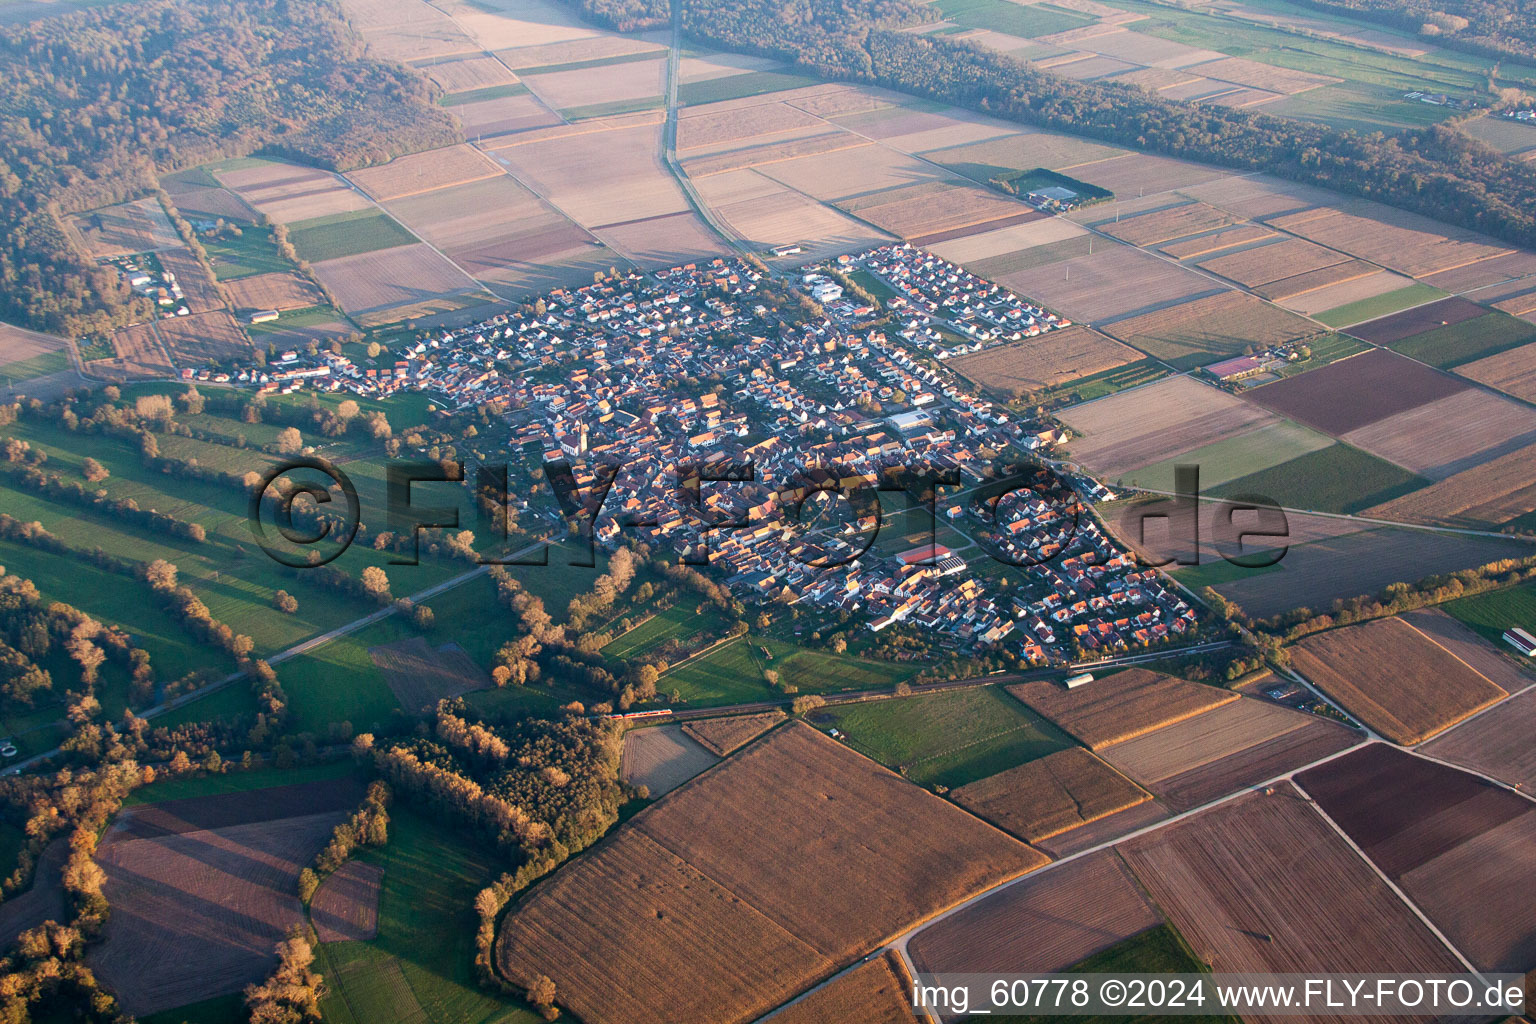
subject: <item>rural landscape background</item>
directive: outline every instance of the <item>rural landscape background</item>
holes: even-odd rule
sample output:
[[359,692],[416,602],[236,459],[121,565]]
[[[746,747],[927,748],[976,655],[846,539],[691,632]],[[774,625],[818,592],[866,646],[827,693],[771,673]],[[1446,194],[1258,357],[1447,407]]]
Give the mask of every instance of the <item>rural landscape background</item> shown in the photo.
[[0,1021],[170,1024],[878,1023],[965,1018],[913,1002],[921,977],[1045,972],[1519,975],[1536,985],[1536,20],[1504,0],[0,0]]

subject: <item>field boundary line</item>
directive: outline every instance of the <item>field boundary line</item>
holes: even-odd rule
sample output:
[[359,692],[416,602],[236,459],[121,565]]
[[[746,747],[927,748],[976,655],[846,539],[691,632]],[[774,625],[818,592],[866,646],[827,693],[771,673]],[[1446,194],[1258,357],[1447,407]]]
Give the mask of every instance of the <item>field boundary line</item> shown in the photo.
[[1061,866],[1092,854],[1112,849],[1121,844],[1159,830],[1252,793],[1289,781],[1295,775],[1339,759],[1370,744],[1371,739],[1365,740],[1289,770],[1281,774],[1254,784],[1245,786],[1183,812],[1133,830],[1123,835],[1062,857],[1016,878],[1004,881],[911,928],[883,948],[905,948],[910,939],[924,929],[1025,879],[1032,879]]
[[1486,978],[1417,905],[1364,851],[1315,800],[1304,788],[1293,780],[1292,785],[1323,820],[1400,900],[1424,925],[1463,965],[1472,974],[1486,985]]
[[1417,754],[1419,748],[1443,737],[1457,729],[1462,727],[1516,698],[1536,690],[1536,683],[1531,683],[1517,691],[1507,693],[1504,699],[1481,709],[1461,720],[1448,726],[1444,729],[1411,748],[1405,748]]

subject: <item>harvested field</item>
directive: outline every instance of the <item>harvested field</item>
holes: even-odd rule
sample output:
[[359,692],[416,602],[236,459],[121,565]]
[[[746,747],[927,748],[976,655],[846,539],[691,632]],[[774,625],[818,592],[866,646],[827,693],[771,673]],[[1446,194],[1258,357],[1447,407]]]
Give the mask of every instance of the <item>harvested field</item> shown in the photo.
[[1163,253],[1181,259],[1187,259],[1275,237],[1277,233],[1260,225],[1244,224],[1180,241],[1163,244],[1158,247]]
[[503,174],[492,162],[477,150],[466,144],[397,158],[387,164],[350,172],[351,180],[378,201],[386,201],[498,176]]
[[573,220],[586,227],[682,212],[687,204],[675,180],[662,167],[659,156],[661,126],[659,122],[636,124],[499,148],[493,157],[508,167],[515,176]]
[[1511,648],[1498,649],[1467,625],[1438,607],[1430,607],[1404,613],[1399,617],[1512,695],[1536,683],[1536,672],[1525,668],[1525,662],[1516,660],[1517,656]]
[[78,233],[88,254],[95,259],[175,248],[181,245],[182,241],[158,200],[151,197],[70,217],[70,222]]
[[1149,789],[1175,811],[1184,811],[1248,786],[1253,786],[1360,741],[1359,734],[1326,720],[1247,697],[1149,734],[1104,748],[1102,754],[1107,761]]
[[1336,361],[1316,370],[1244,392],[1245,399],[1337,437],[1463,390],[1468,386],[1453,378],[1381,348]]
[[594,237],[527,190],[511,177],[504,175],[389,203],[388,210],[474,277],[530,292],[542,285],[568,283],[614,263],[610,253]]
[[1040,866],[1045,857],[800,723],[773,732],[636,816],[597,848],[531,890],[503,924],[496,952],[501,971],[517,985],[543,973],[555,980],[560,1003],[591,1024],[667,1019],[736,1022],[755,1018],[885,939],[995,883]]
[[313,265],[313,272],[347,312],[369,312],[407,304],[421,303],[449,293],[466,291],[474,286],[459,270],[425,244],[414,244],[327,261]]
[[1536,691],[1530,691],[1511,698],[1480,716],[1444,733],[1421,748],[1424,753],[1466,766],[1512,785],[1516,785],[1528,790],[1536,786],[1536,745],[1529,741],[1536,733]]
[[1040,841],[1036,846],[1054,858],[1067,857],[1123,837],[1133,832],[1168,818],[1170,813],[1160,802],[1153,800],[1135,805],[1127,809]]
[[623,62],[526,76],[523,82],[548,106],[557,110],[570,110],[603,103],[618,102],[660,96],[664,91],[664,76],[666,62],[659,53],[655,59]]
[[1152,796],[1081,747],[1071,747],[954,790],[951,796],[957,803],[1022,840],[1035,843],[1150,800]]
[[974,235],[1044,219],[1043,215],[1037,211],[1027,210],[1026,211],[1009,213],[984,221],[951,228],[927,234],[915,236],[910,239],[916,246],[925,247],[968,237]]
[[1495,257],[1444,272],[1426,276],[1425,283],[1450,291],[1465,292],[1528,277],[1536,273],[1536,253],[1524,250],[1517,250],[1506,255]]
[[413,638],[371,648],[369,656],[381,671],[387,684],[402,708],[410,712],[434,706],[441,699],[456,697],[487,687],[490,681],[463,649],[456,644],[446,644],[434,649],[422,637]]
[[765,166],[817,155],[870,147],[870,143],[850,133],[834,130],[809,134],[796,134],[792,137],[764,142],[760,144],[695,156],[685,160],[685,167],[691,177],[697,180],[721,173]]
[[956,179],[951,175],[918,158],[873,145],[867,145],[776,162],[761,168],[760,172],[784,185],[824,202],[835,202],[853,197],[867,197],[893,189],[936,182],[953,183]]
[[1162,923],[1162,919],[1116,852],[1105,849],[1054,868],[1012,885],[921,931],[909,941],[908,951],[919,973],[1049,972],[1068,968],[1094,953]]
[[990,229],[929,247],[930,251],[941,258],[971,268],[981,261],[990,261],[1054,242],[1086,236],[1084,230],[1065,218],[1044,218],[1006,227]]
[[417,66],[420,71],[443,89],[444,93],[449,95],[515,83],[517,79],[502,62],[493,57],[481,54]]
[[1071,691],[1059,684],[1045,680],[1007,686],[1008,692],[1096,751],[1177,723],[1239,699],[1235,693],[1134,667],[1099,679]]
[[1225,291],[1100,325],[1105,332],[1180,369],[1189,369],[1238,352],[1249,345],[1267,347],[1316,334],[1319,330],[1314,324],[1241,292]]
[[1334,600],[1378,592],[1391,583],[1472,568],[1500,559],[1526,556],[1530,548],[1519,542],[1485,537],[1433,534],[1387,528],[1352,532],[1335,538],[1292,546],[1276,570],[1247,573],[1233,581],[1216,584],[1217,591],[1255,616],[1268,617],[1300,607],[1326,610]]
[[[116,993],[125,1012],[142,1015],[234,992],[265,977],[275,964],[273,949],[289,927],[301,921],[301,910],[295,891],[299,873],[325,844],[332,829],[347,815],[345,809],[141,838],[132,823],[138,811],[131,811],[106,835],[95,857],[107,875],[104,890],[114,909],[100,943],[87,960],[100,979]],[[222,794],[208,802],[245,802]]]
[[563,124],[562,119],[530,93],[474,101],[454,106],[453,113],[462,122],[466,138],[476,142],[495,139],[519,132]]
[[448,15],[418,0],[347,0],[343,6],[376,55],[383,58],[403,62],[482,49],[459,29]]
[[152,323],[121,329],[113,334],[112,342],[115,359],[97,361],[87,364],[87,369],[92,375],[114,379],[130,379],[136,377],[169,375],[174,369]]
[[1390,878],[1398,879],[1486,831],[1536,811],[1530,802],[1475,775],[1375,742],[1334,761],[1299,774],[1296,781]]
[[807,250],[806,259],[815,259],[863,249],[890,240],[873,228],[751,171],[743,171],[697,179],[697,185],[704,200],[719,216],[743,237],[764,248],[794,242],[804,244]]
[[532,45],[526,45],[500,52],[497,56],[516,71],[591,61],[612,59],[664,49],[658,44],[638,38],[605,33],[568,40]]
[[1284,296],[1280,301],[1288,308],[1300,313],[1311,316],[1401,290],[1412,285],[1411,280],[1393,272],[1377,269],[1367,264],[1342,264],[1337,268],[1342,275],[1344,268],[1356,269],[1360,266],[1370,267],[1372,272],[1349,280],[1296,294]]
[[1491,971],[1528,972],[1536,960],[1536,888],[1530,881],[1536,874],[1536,807],[1528,806],[1524,814],[1472,838],[1401,877],[1401,886],[1477,967]]
[[782,711],[772,711],[759,714],[739,715],[685,722],[682,726],[683,731],[699,743],[721,757],[729,755],[786,718]]
[[1191,186],[1228,176],[1230,172],[1205,165],[1140,152],[1123,155],[1079,165],[1055,168],[1083,181],[1120,195],[1128,195],[1133,190],[1148,196]]
[[680,212],[603,225],[593,225],[591,231],[596,237],[643,269],[652,270],[671,267],[696,260],[725,254],[727,250],[717,235],[691,209]]
[[1478,239],[1463,231],[1460,238],[1447,237],[1444,226],[1426,218],[1372,204],[1370,217],[1328,207],[1318,208],[1267,219],[1270,225],[1396,270],[1415,278],[1463,266],[1510,252],[1509,248]]
[[278,223],[289,223],[366,209],[371,205],[365,196],[339,177],[323,170],[262,161],[241,163],[231,170],[215,170],[216,175],[223,184],[237,192],[242,199]]
[[160,252],[159,257],[163,270],[173,275],[176,282],[182,288],[190,314],[198,314],[224,308],[224,302],[217,287],[202,263],[185,247]]
[[653,798],[663,796],[715,764],[720,758],[684,733],[679,724],[637,729],[626,733],[623,744],[620,773],[624,781],[636,786],[645,785]]
[[69,919],[69,910],[62,884],[63,869],[69,855],[67,839],[56,839],[46,847],[36,863],[32,884],[26,891],[10,895],[0,907],[0,948],[11,949],[20,935],[50,920],[63,923]]
[[1290,95],[1343,80],[1330,76],[1313,74],[1237,57],[1227,58],[1200,64],[1184,69],[1209,77],[1253,88]]
[[691,108],[680,115],[678,126],[678,148],[680,152],[747,140],[755,140],[799,129],[825,129],[825,121],[788,103],[763,103],[743,109],[732,107],[721,111],[713,105]]
[[1523,316],[1536,311],[1536,290],[1532,290],[1493,301],[1492,305],[1497,309],[1515,316]]
[[263,274],[231,280],[224,285],[236,310],[276,310],[281,311],[303,309],[323,304],[324,298],[314,284],[294,272]]
[[178,188],[170,192],[177,209],[185,216],[191,218],[221,218],[251,222],[256,220],[256,212],[234,193],[224,188],[191,186]]
[[1363,340],[1380,345],[1387,345],[1441,326],[1459,323],[1486,315],[1488,308],[1461,297],[1454,296],[1349,327],[1348,333]]
[[220,310],[211,312],[164,320],[159,323],[160,334],[173,361],[179,366],[196,366],[248,359],[253,350],[242,329],[229,313]]
[[1212,281],[1135,248],[1102,241],[1095,241],[1092,254],[1005,275],[995,280],[1020,294],[1029,295],[1077,320],[1095,323],[1125,317],[1208,294],[1219,286]]
[[1378,743],[1299,776],[1298,782],[1384,873],[1395,880],[1479,969],[1524,972],[1536,961],[1536,888],[1528,883],[1536,869],[1536,807],[1521,797],[1473,775]]
[[1526,447],[1477,465],[1418,490],[1367,509],[1366,514],[1376,517],[1416,523],[1442,523],[1471,526],[1502,525],[1536,508],[1536,452]]
[[1125,155],[1126,150],[1072,136],[1042,131],[1026,130],[1002,138],[929,152],[928,158],[982,181],[1001,172],[1018,172],[1037,167],[1060,171],[1065,168]]
[[1434,480],[1451,477],[1486,461],[1517,452],[1536,442],[1536,410],[1480,389],[1468,388],[1341,435],[1344,441]]
[[1102,231],[1133,245],[1148,246],[1228,226],[1233,223],[1233,218],[1225,212],[1197,201],[1120,220],[1107,220],[1095,225]]
[[1228,255],[1207,259],[1200,263],[1201,268],[1249,287],[1255,287],[1347,262],[1348,256],[1296,238],[1286,238]]
[[1237,436],[1276,421],[1271,417],[1228,393],[1185,376],[1171,376],[1158,382],[1069,408],[1058,416],[1078,436],[1068,443],[1073,456],[1105,477],[1114,478],[1127,471],[1168,459],[1216,439]]
[[376,937],[378,904],[383,873],[382,869],[373,864],[357,860],[351,860],[326,878],[311,900],[310,916],[320,942],[351,941],[365,941]]
[[897,954],[889,952],[857,968],[773,1017],[776,1024],[846,1024],[855,1020],[861,1024],[909,1024],[918,1020],[912,1008],[911,981]]
[[65,338],[39,333],[0,323],[0,380],[31,386],[31,382],[64,374],[76,379],[70,358],[70,343]]
[[897,188],[876,197],[865,197],[856,204],[848,203],[840,204],[843,209],[895,235],[923,244],[921,240],[959,228],[985,224],[1008,218],[1037,214],[1018,203],[989,190],[966,186],[937,189],[919,185],[908,188]]
[[1400,618],[1387,618],[1307,636],[1292,648],[1295,668],[1370,727],[1398,743],[1409,745],[1418,743],[1505,697],[1507,692]]
[[[1253,793],[1128,842],[1120,848],[1130,866],[1197,955],[1217,972],[1456,972],[1457,961],[1362,860],[1290,786],[1282,786],[1272,795]],[[1278,1021],[1284,1018],[1244,1013],[1244,1021]],[[1346,1022],[1351,1018],[1314,1014],[1311,1019]]]
[[1140,360],[1141,354],[1087,327],[1075,325],[1066,329],[995,347],[951,361],[948,365],[980,386],[1011,395],[1020,395]]

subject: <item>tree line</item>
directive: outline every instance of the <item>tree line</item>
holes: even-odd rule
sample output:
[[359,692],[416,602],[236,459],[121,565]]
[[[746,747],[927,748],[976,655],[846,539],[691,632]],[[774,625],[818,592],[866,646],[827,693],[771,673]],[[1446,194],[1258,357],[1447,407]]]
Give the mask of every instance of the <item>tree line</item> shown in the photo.
[[1525,246],[1536,246],[1536,167],[1512,161],[1452,128],[1437,125],[1391,135],[1369,134],[1247,110],[1167,101],[1138,86],[1109,82],[1080,82],[1047,72],[1028,62],[948,36],[915,34],[901,29],[933,20],[934,12],[910,0],[799,0],[791,5],[768,0],[682,0],[685,31],[696,38],[725,47],[794,62],[823,77],[872,84],[941,101],[1018,122],[1102,140],[1133,149],[1250,171],[1259,171],[1389,204]]
[[157,175],[255,151],[339,169],[385,162],[395,156],[458,142],[454,118],[434,103],[436,87],[399,64],[374,60],[332,0],[212,0],[192,6],[169,0],[95,8],[0,29],[0,80],[6,83],[6,102],[0,118],[0,318],[67,335],[103,332],[148,316],[144,300],[134,295],[112,268],[99,266],[77,247],[62,217],[156,191]]

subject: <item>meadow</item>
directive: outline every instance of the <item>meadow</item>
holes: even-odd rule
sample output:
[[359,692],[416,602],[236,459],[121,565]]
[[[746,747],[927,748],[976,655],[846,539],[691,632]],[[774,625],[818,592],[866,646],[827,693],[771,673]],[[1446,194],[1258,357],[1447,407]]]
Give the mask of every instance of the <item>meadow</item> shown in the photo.
[[[361,859],[384,870],[379,902],[377,938],[364,942],[352,941],[322,944],[316,967],[326,978],[330,992],[320,1001],[323,1017],[338,1024],[371,1024],[387,1020],[408,1021],[417,1007],[425,1014],[415,1020],[484,1024],[532,1024],[540,1018],[513,1000],[492,994],[478,984],[473,973],[474,939],[477,921],[473,905],[474,895],[505,869],[499,858],[470,839],[442,828],[441,824],[397,803],[391,810],[388,845],[359,853]],[[403,975],[405,990],[388,983]]]
[[1370,321],[1418,305],[1445,298],[1447,293],[1427,284],[1416,283],[1407,287],[1350,303],[1317,313],[1314,318],[1331,327],[1342,327]]
[[1502,634],[1511,627],[1521,627],[1536,635],[1536,583],[1517,586],[1483,593],[1449,602],[1440,607],[1493,643],[1503,648]]
[[291,224],[290,239],[299,255],[310,262],[319,262],[412,244],[418,240],[396,221],[376,208],[327,215]]
[[270,228],[234,221],[241,230],[239,238],[227,234],[214,239],[202,239],[216,278],[220,281],[233,280],[268,273],[289,272],[293,267],[279,254]]
[[1071,746],[1070,737],[1008,696],[998,687],[983,686],[934,694],[842,705],[819,712],[812,719],[823,728],[835,727],[847,734],[849,745],[923,786],[959,787]]
[[1444,369],[1498,354],[1536,341],[1536,326],[1502,312],[1491,312],[1483,316],[1436,328],[1391,344],[1394,351]]
[[1245,494],[1258,494],[1272,499],[1283,507],[1334,513],[1353,513],[1410,492],[1429,482],[1408,471],[1344,443],[1338,443],[1299,456],[1271,467],[1233,478],[1212,487],[1209,493],[1217,497]]

